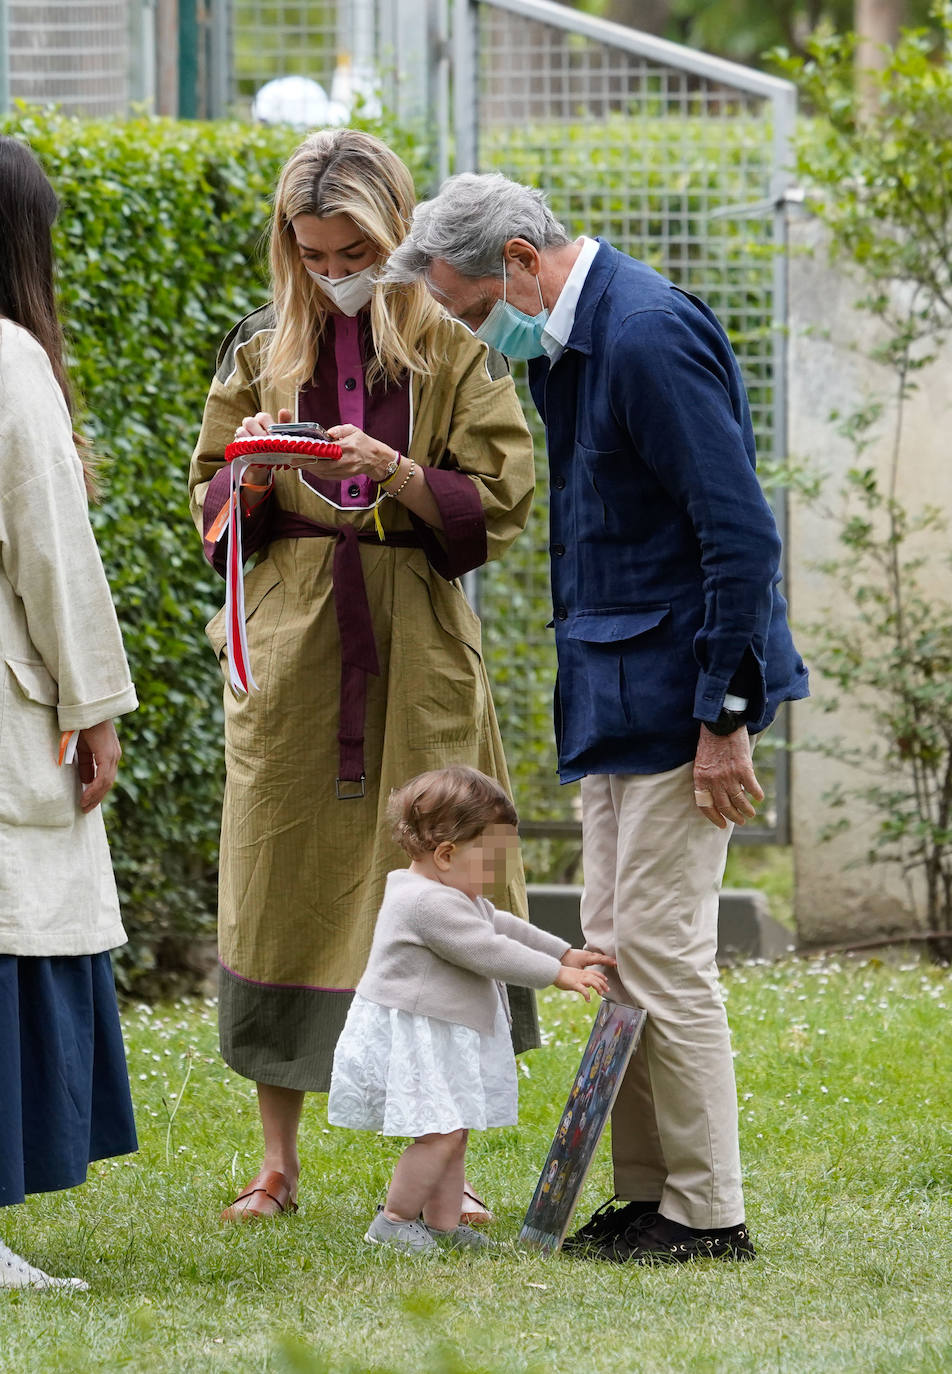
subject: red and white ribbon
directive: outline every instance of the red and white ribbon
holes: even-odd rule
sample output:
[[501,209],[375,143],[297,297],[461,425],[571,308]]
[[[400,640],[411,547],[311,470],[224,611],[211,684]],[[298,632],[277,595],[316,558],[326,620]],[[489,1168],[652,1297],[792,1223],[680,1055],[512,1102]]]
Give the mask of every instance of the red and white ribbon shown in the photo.
[[224,457],[232,470],[228,501],[208,534],[216,542],[227,534],[228,540],[225,575],[226,585],[225,609],[226,621],[226,639],[230,684],[237,695],[259,690],[251,670],[245,616],[241,510],[240,495],[242,482],[248,467],[285,468],[298,465],[286,462],[290,455],[301,455],[311,458],[339,459],[342,455],[339,445],[285,436],[268,436],[237,439],[226,447]]

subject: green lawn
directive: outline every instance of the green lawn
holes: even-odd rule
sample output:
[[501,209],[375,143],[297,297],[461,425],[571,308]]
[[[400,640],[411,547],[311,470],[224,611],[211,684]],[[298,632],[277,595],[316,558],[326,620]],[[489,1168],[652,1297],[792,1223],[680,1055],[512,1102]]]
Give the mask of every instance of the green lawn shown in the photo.
[[[525,1058],[520,1127],[474,1137],[470,1171],[498,1212],[496,1253],[415,1261],[368,1251],[360,1237],[385,1184],[397,1147],[375,1137],[326,1128],[322,1098],[311,1101],[305,1120],[301,1213],[278,1223],[223,1229],[216,1212],[256,1164],[256,1112],[250,1084],[225,1072],[217,1056],[213,1006],[204,1002],[128,1010],[126,1023],[143,1149],[130,1159],[93,1167],[87,1187],[4,1211],[3,1238],[53,1272],[83,1274],[92,1284],[87,1294],[0,1292],[0,1369],[7,1371],[313,1371],[447,1374],[708,1371],[897,1371],[952,1370],[952,1083],[949,1033],[952,975],[927,965],[888,966],[872,961],[740,966],[724,976],[736,1047],[749,1220],[761,1257],[752,1265],[704,1263],[682,1269],[647,1270],[521,1253],[512,1243],[550,1141],[592,1012],[578,1000],[552,992],[541,999],[547,1046]],[[586,1214],[611,1191],[604,1144],[581,1206]]]

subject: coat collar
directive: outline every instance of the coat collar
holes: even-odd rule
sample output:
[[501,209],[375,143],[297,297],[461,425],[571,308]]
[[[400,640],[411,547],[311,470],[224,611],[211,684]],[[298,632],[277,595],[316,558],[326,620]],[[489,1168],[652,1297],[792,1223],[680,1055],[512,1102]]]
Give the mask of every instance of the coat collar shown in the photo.
[[593,322],[596,311],[616,271],[620,254],[611,244],[599,237],[599,249],[586,276],[579,299],[574,322],[566,347],[586,355],[591,355],[593,351]]

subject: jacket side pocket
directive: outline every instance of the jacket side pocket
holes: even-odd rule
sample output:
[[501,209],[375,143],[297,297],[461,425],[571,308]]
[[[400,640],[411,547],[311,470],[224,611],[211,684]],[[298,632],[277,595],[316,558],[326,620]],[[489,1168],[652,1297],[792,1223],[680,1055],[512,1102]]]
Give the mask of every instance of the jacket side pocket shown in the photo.
[[21,827],[62,828],[71,825],[76,818],[79,785],[76,767],[59,767],[57,761],[61,733],[57,717],[58,685],[42,662],[4,658],[2,665],[3,682],[0,686],[0,822]]

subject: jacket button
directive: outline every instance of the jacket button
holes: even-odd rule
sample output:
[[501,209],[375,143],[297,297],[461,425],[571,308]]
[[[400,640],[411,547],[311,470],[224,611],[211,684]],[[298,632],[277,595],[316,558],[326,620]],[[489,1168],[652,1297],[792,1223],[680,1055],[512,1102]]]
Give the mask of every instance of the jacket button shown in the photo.
[[351,499],[357,499],[360,495],[360,487],[358,483],[354,482],[348,486],[348,494]]
[[554,556],[559,557],[563,556],[565,552],[565,546],[561,543],[555,543],[551,545],[551,551]]
[[566,606],[560,606],[556,608],[556,617],[560,620],[566,620],[568,616],[568,612]]
[[356,387],[356,379],[353,377],[347,377],[344,382],[344,389],[349,392],[354,390]]
[[554,477],[553,481],[553,485],[556,489],[560,490],[564,489],[566,482],[563,475],[559,474]]

